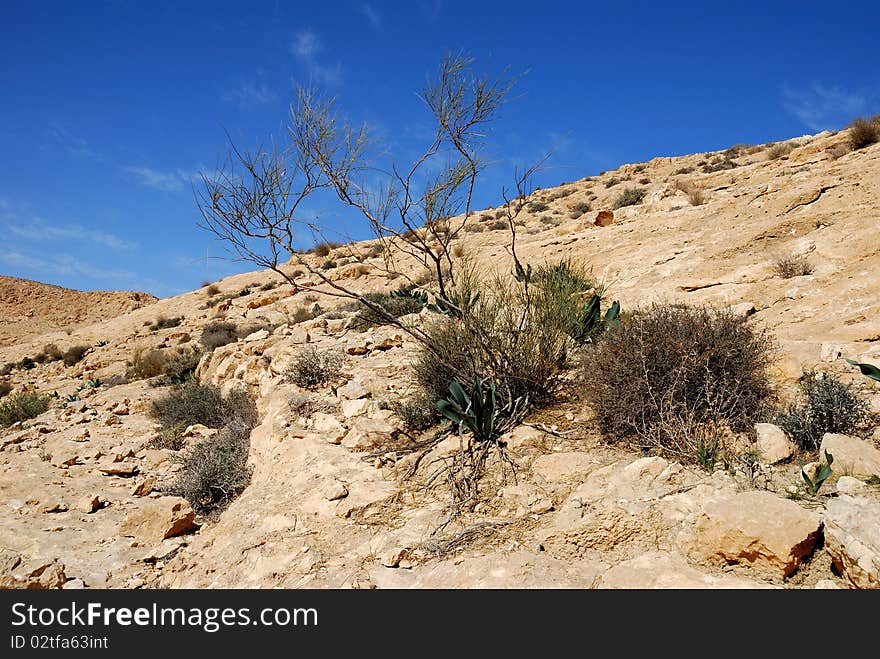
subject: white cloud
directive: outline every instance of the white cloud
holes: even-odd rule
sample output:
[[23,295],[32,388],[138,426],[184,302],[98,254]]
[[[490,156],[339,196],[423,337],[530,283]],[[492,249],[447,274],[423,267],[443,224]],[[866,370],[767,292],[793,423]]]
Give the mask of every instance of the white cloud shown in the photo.
[[323,47],[316,34],[312,31],[307,29],[296,34],[292,48],[294,55],[303,60],[313,60],[317,53],[321,51]]
[[819,131],[838,128],[866,110],[869,99],[865,92],[849,91],[837,86],[828,86],[816,81],[806,89],[795,89],[789,86],[783,88],[784,105],[791,112],[805,125],[812,130]]
[[381,24],[381,16],[375,8],[369,4],[363,4],[360,8],[361,13],[365,16],[370,26],[374,29],[380,28]]
[[304,64],[311,78],[318,83],[330,86],[335,86],[341,84],[344,69],[339,61],[331,64],[319,60],[318,56],[324,49],[323,45],[317,35],[310,28],[296,33],[291,49],[294,56]]
[[44,275],[48,275],[52,278],[77,275],[97,280],[117,283],[121,285],[136,278],[133,272],[123,270],[102,268],[82,261],[68,254],[56,254],[49,258],[44,258],[16,251],[0,251],[0,263],[13,267]]
[[109,233],[76,225],[49,225],[37,217],[27,223],[17,223],[7,222],[5,228],[10,233],[26,240],[37,242],[42,241],[66,240],[83,241],[97,243],[113,249],[122,250],[134,249],[136,244]]
[[146,167],[126,167],[125,171],[135,175],[141,185],[166,192],[176,192],[182,190],[184,185],[184,177],[178,172],[162,172]]
[[53,142],[68,152],[68,154],[76,158],[100,159],[102,157],[98,153],[91,148],[86,140],[80,137],[73,135],[62,126],[56,123],[51,125],[46,132],[47,137]]
[[250,81],[246,81],[237,87],[229,90],[223,94],[223,98],[228,101],[235,103],[242,108],[246,108],[270,103],[277,99],[277,95],[271,87],[265,83],[258,83]]

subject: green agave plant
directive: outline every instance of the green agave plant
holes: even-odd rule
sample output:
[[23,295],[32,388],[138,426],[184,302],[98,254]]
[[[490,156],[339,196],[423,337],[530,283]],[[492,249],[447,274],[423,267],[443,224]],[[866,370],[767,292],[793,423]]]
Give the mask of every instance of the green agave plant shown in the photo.
[[616,300],[602,317],[601,312],[601,296],[595,294],[583,307],[577,333],[572,338],[579,343],[587,342],[596,333],[600,333],[619,324],[620,302]]
[[816,495],[824,482],[831,475],[832,471],[831,465],[834,457],[825,450],[825,456],[826,462],[820,466],[820,468],[816,475],[815,479],[811,479],[804,469],[801,470],[801,474],[806,484],[808,492],[812,495]]
[[866,363],[860,363],[849,359],[845,359],[846,362],[859,368],[862,374],[876,381],[880,382],[880,368],[874,365]]
[[495,384],[491,382],[487,383],[475,377],[470,397],[464,390],[458,381],[454,380],[450,383],[449,388],[452,398],[439,400],[436,404],[439,411],[461,429],[466,429],[470,431],[477,442],[490,442],[496,440],[496,421],[497,417]]

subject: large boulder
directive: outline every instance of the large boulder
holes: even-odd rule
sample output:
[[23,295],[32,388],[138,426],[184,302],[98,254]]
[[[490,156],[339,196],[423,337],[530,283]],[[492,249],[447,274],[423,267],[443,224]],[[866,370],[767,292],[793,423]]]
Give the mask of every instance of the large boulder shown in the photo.
[[821,520],[818,515],[801,507],[794,502],[763,491],[756,491],[725,496],[706,502],[691,531],[682,542],[692,558],[718,564],[747,564],[785,578],[795,572],[805,558],[811,555],[820,536]]
[[880,503],[844,495],[831,500],[826,507],[825,518],[825,549],[831,555],[834,566],[846,581],[856,588],[880,588]]
[[139,501],[138,508],[126,516],[120,527],[120,535],[132,537],[141,544],[156,544],[167,538],[185,533],[195,528],[195,515],[188,502],[180,497],[166,496],[155,499],[143,499]]
[[833,458],[833,468],[835,472],[860,477],[868,477],[872,475],[880,475],[880,450],[876,449],[869,441],[841,434],[826,433],[823,437],[820,448],[820,455],[824,456],[826,450]]
[[795,454],[795,446],[789,439],[784,431],[776,425],[768,423],[759,423],[755,425],[756,435],[756,446],[759,458],[762,463],[771,465],[787,460]]

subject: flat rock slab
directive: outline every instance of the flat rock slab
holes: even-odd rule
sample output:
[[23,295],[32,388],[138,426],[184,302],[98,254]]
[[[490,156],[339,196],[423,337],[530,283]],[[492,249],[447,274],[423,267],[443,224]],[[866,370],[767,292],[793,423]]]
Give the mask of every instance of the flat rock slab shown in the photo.
[[820,536],[821,520],[818,515],[803,508],[794,502],[766,492],[745,492],[708,501],[698,515],[691,534],[683,543],[693,559],[721,564],[747,564],[786,577],[795,572],[805,558],[811,555]]
[[704,573],[687,564],[686,560],[678,555],[659,552],[651,552],[616,565],[603,574],[597,588],[608,589],[747,589],[766,588],[770,586],[749,580],[731,576],[716,576]]

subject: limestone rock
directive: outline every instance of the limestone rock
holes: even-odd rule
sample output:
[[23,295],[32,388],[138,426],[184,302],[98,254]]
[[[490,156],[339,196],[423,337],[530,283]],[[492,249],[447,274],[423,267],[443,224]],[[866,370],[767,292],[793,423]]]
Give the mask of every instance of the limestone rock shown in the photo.
[[351,379],[344,385],[337,390],[337,394],[340,398],[350,400],[355,400],[367,397],[369,393],[362,383],[358,380]]
[[820,448],[820,455],[824,457],[826,451],[833,456],[834,461],[832,467],[838,473],[843,473],[857,477],[869,477],[873,475],[880,475],[880,451],[874,447],[867,441],[858,438],[840,434],[826,433],[823,437]]
[[776,425],[768,423],[757,423],[755,427],[757,438],[756,444],[759,458],[762,463],[771,465],[787,460],[795,454],[795,446],[788,438],[785,432]]
[[138,481],[130,491],[130,495],[136,497],[141,497],[149,495],[153,490],[157,482],[155,477],[152,476],[148,476]]
[[322,486],[322,493],[325,499],[332,501],[342,499],[348,496],[349,492],[345,484],[338,480],[334,480]]
[[680,555],[658,552],[651,552],[618,564],[605,572],[602,576],[597,588],[608,589],[751,589],[768,587],[756,582],[732,576],[723,576],[719,577],[704,573],[689,565]]
[[594,221],[594,225],[599,227],[603,227],[611,225],[614,221],[614,215],[613,211],[609,210],[603,210],[598,212],[596,217]]
[[880,503],[870,501],[866,499],[843,495],[829,501],[824,515],[825,529],[825,549],[831,555],[833,563],[845,580],[856,588],[880,589]]
[[794,502],[763,491],[736,494],[708,501],[697,518],[690,538],[684,543],[692,558],[711,562],[748,564],[787,577],[797,570],[803,560],[811,554],[819,538],[821,525],[819,516],[801,507]]
[[312,415],[311,424],[312,431],[320,435],[328,442],[334,444],[339,444],[347,431],[340,421],[333,415],[321,412],[317,412]]
[[585,480],[590,473],[599,467],[595,458],[584,452],[561,452],[537,456],[532,463],[532,470],[536,476],[550,483],[563,483],[570,480],[581,481]]
[[363,398],[353,400],[343,400],[340,405],[344,416],[350,418],[362,415],[366,413],[369,407],[370,403],[369,399]]
[[76,504],[76,509],[84,513],[88,514],[92,513],[98,509],[103,501],[96,495],[86,495],[78,500]]
[[392,444],[394,428],[384,421],[373,419],[359,418],[346,434],[341,443],[347,448],[354,451],[365,451]]
[[77,589],[84,589],[86,586],[82,579],[77,578],[73,578],[68,580],[62,585],[62,589],[70,590]]
[[865,492],[867,488],[866,484],[858,479],[850,476],[841,476],[836,483],[837,492],[843,494],[855,495]]
[[179,497],[166,496],[156,499],[149,499],[141,500],[137,509],[126,516],[120,528],[120,535],[134,537],[138,542],[146,544],[156,544],[167,538],[193,530],[195,515],[187,501]]
[[135,476],[139,470],[138,464],[123,462],[119,462],[101,466],[97,470],[106,475],[128,477]]

